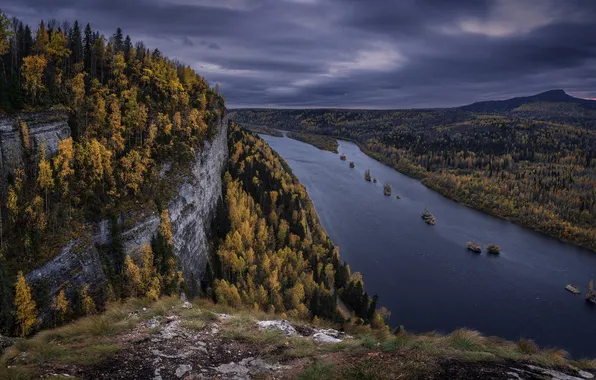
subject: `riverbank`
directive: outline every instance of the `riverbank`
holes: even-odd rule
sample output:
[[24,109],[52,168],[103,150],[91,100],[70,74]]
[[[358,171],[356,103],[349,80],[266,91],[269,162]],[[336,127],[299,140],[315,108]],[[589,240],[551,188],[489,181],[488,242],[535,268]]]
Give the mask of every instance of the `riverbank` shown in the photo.
[[254,133],[259,134],[263,134],[272,136],[277,137],[283,137],[283,133],[279,132],[277,129],[271,128],[264,126],[258,126],[246,125],[245,128]]
[[[337,153],[337,147],[333,150],[323,146],[330,146],[328,139],[336,139],[353,143],[357,145],[363,153],[383,164],[388,166],[405,175],[420,180],[422,184],[444,196],[461,204],[555,238],[561,241],[573,244],[596,252],[596,230],[574,226],[567,222],[557,219],[556,216],[546,210],[537,209],[534,204],[520,209],[512,208],[507,199],[501,199],[501,203],[495,201],[500,194],[489,194],[479,193],[471,189],[477,189],[480,185],[459,187],[449,184],[455,180],[465,177],[450,173],[443,177],[444,172],[428,172],[405,158],[400,159],[397,164],[390,158],[368,148],[367,144],[347,138],[315,134],[297,133],[290,130],[285,130],[287,136],[308,144],[312,145],[320,149],[327,150]],[[473,175],[468,177],[474,179]]]
[[294,139],[314,146],[322,150],[329,151],[333,153],[338,153],[338,149],[339,145],[336,139],[332,137],[322,135],[299,133],[292,131],[287,131],[286,137]]
[[[356,164],[354,169],[335,155],[296,140],[263,136],[269,145],[283,157],[306,188],[325,230],[341,249],[342,255],[353,271],[362,272],[368,292],[378,294],[382,304],[392,312],[389,322],[393,327],[404,325],[407,329],[418,333],[434,330],[449,332],[463,326],[476,329],[484,333],[515,340],[521,337],[535,340],[542,345],[564,348],[578,357],[596,355],[592,342],[587,336],[596,332],[593,322],[596,311],[581,296],[573,297],[563,288],[568,283],[580,284],[584,291],[590,279],[596,277],[596,255],[584,249],[562,242],[451,200],[424,185],[418,180],[403,174],[365,154],[356,144],[340,141],[340,151]],[[470,254],[465,245],[470,240],[485,246],[494,242],[503,249],[500,256]],[[419,217],[425,206],[437,217],[437,225],[430,229]],[[382,183],[390,183],[402,200],[382,196]],[[377,185],[364,181],[363,176],[367,168],[380,181]],[[573,324],[560,325],[560,320],[574,320]]]
[[477,209],[544,233],[561,240],[596,251],[596,205],[594,191],[596,184],[596,161],[592,148],[596,143],[596,136],[587,124],[574,119],[560,119],[543,110],[530,119],[519,113],[487,113],[458,110],[402,110],[380,111],[327,109],[329,110],[240,110],[237,116],[238,121],[250,123],[258,122],[297,131],[357,140],[368,151],[378,152],[380,161],[410,176],[423,179],[432,174],[433,188],[457,201]]
[[363,153],[383,164],[388,166],[405,175],[420,180],[422,184],[444,196],[461,204],[486,213],[555,238],[561,241],[573,244],[596,252],[596,231],[574,226],[566,222],[559,220],[545,210],[538,209],[533,205],[518,209],[513,208],[504,198],[501,203],[495,201],[499,194],[483,193],[475,191],[481,185],[472,183],[468,186],[461,184],[458,179],[466,178],[471,182],[475,179],[470,174],[466,177],[451,173],[438,172],[427,172],[420,167],[416,167],[410,162],[400,165],[395,163],[389,158],[379,153],[368,149],[365,144],[355,142]]

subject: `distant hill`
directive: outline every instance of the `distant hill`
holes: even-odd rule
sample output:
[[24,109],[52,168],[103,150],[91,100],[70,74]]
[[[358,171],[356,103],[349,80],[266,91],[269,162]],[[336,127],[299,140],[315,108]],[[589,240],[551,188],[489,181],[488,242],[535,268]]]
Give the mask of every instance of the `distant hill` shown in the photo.
[[561,89],[557,89],[544,92],[536,95],[524,97],[517,97],[505,100],[477,102],[459,108],[463,110],[473,112],[508,112],[529,104],[542,103],[566,103],[570,105],[578,105],[584,108],[592,109],[596,109],[596,101],[577,98],[571,96]]

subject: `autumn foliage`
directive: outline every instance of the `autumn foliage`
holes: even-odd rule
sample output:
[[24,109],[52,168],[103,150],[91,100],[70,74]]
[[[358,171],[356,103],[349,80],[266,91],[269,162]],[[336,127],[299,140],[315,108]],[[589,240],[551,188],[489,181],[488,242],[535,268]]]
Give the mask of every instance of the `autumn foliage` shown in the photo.
[[484,211],[591,249],[596,251],[596,134],[593,127],[596,114],[592,106],[581,107],[581,103],[575,104],[537,102],[524,105],[511,111],[490,113],[468,112],[463,109],[407,110],[242,110],[235,112],[234,120],[241,123],[275,127],[281,125],[288,130],[333,136],[356,141],[364,152],[376,159],[406,174],[423,180],[424,184],[446,196]]
[[[164,293],[170,294],[181,288],[182,280],[172,249],[172,234],[166,205],[171,195],[172,179],[160,177],[159,172],[166,161],[181,169],[187,166],[207,141],[218,133],[225,108],[223,96],[190,67],[164,57],[158,49],[150,50],[140,41],[135,43],[119,29],[111,36],[104,36],[87,25],[83,30],[78,23],[42,22],[33,29],[16,19],[10,22],[0,10],[0,114],[10,114],[51,109],[48,118],[68,123],[72,135],[51,148],[32,137],[31,125],[17,117],[15,128],[21,142],[22,164],[4,178],[0,195],[0,269],[8,275],[0,277],[0,288],[11,289],[17,270],[28,271],[54,257],[69,240],[81,238],[88,223],[111,218],[133,207],[160,211],[162,221],[153,245],[144,247],[140,258],[124,258],[121,247],[111,248],[114,265],[108,271],[110,295],[101,294],[91,286],[71,284],[55,297],[37,286],[31,293],[19,278],[17,304],[13,304],[13,290],[0,293],[0,316],[18,314],[17,322],[24,336],[32,330],[36,297],[39,305],[54,311],[56,323],[67,316],[92,313],[99,309],[106,297],[146,296],[155,299]],[[2,333],[12,329],[12,321],[7,319],[7,324],[0,327]]]
[[19,272],[15,286],[15,300],[14,298],[16,320],[18,328],[18,332],[20,336],[25,337],[30,333],[37,322],[37,315],[38,315],[36,303],[32,298],[31,289],[22,272]]
[[224,177],[225,204],[219,226],[221,236],[212,268],[215,279],[208,290],[217,301],[235,306],[241,304],[269,312],[284,313],[289,316],[310,319],[314,316],[339,320],[349,317],[338,311],[339,298],[364,322],[372,321],[376,306],[364,291],[362,279],[359,274],[351,275],[348,266],[340,261],[338,247],[334,246],[322,227],[305,189],[291,173],[286,163],[261,139],[231,123],[229,132],[230,170]]

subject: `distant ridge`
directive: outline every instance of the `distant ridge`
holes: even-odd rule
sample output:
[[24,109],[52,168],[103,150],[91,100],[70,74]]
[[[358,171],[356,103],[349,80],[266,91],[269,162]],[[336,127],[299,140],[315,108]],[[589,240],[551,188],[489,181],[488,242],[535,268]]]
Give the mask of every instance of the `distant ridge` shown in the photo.
[[544,102],[549,103],[569,103],[581,105],[587,108],[596,109],[596,101],[577,98],[569,95],[562,89],[556,89],[537,94],[532,96],[522,97],[517,97],[505,100],[489,101],[478,102],[461,107],[460,109],[473,112],[504,112],[511,111],[523,105],[531,103],[540,103]]

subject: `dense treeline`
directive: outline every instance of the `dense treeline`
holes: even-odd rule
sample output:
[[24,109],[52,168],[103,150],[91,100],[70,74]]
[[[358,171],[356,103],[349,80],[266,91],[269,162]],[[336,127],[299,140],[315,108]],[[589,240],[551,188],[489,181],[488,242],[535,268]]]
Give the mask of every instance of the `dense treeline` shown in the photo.
[[[167,203],[173,187],[174,179],[160,176],[159,171],[166,161],[183,168],[204,142],[217,134],[224,110],[224,98],[188,66],[164,57],[159,50],[150,50],[141,42],[134,43],[119,29],[108,38],[87,25],[83,30],[78,22],[43,21],[34,29],[16,19],[9,20],[0,10],[0,113],[15,114],[24,157],[23,164],[3,179],[5,193],[0,195],[0,326],[11,326],[13,310],[28,305],[27,286],[16,280],[18,271],[26,271],[54,256],[67,240],[85,237],[84,224],[89,221],[119,215],[123,210],[142,207],[147,210],[161,211]],[[135,263],[123,255],[122,247],[114,246],[105,254],[114,296],[149,295],[153,298],[162,291],[171,291],[179,285],[180,279],[166,238],[160,236],[152,246],[143,248],[143,262]],[[59,142],[57,154],[50,158],[43,142],[38,145],[30,137],[29,126],[18,117],[22,112],[55,109],[57,115],[66,115],[72,136]],[[82,294],[79,310],[92,309],[86,300],[87,290],[75,289],[73,293]],[[53,301],[34,294],[38,307]],[[59,299],[56,307],[68,302],[75,301]],[[20,301],[13,305],[15,290]],[[167,215],[162,214],[162,221],[168,224]]]
[[286,136],[290,138],[310,144],[322,150],[326,150],[334,153],[338,153],[339,144],[336,139],[328,136],[292,132],[288,132]]
[[344,319],[338,309],[338,295],[362,322],[382,325],[382,318],[376,311],[377,297],[370,298],[365,292],[362,277],[357,273],[351,274],[348,266],[340,261],[338,247],[334,247],[319,222],[316,213],[304,187],[298,182],[285,162],[258,136],[231,124],[229,132],[230,163],[229,172],[224,175],[225,200],[218,229],[221,237],[212,268],[215,280],[206,286],[217,301],[234,305],[242,303],[260,309],[305,318],[319,317],[338,320]]
[[246,126],[246,128],[252,132],[259,134],[263,134],[278,137],[283,137],[283,133],[275,129],[262,126]]
[[422,179],[426,185],[458,201],[580,245],[596,250],[596,131],[588,109],[578,117],[576,104],[533,103],[505,113],[479,114],[457,109],[388,111],[348,110],[242,110],[235,114],[235,121],[256,123],[304,132],[330,135],[355,140],[366,153],[406,174]]

